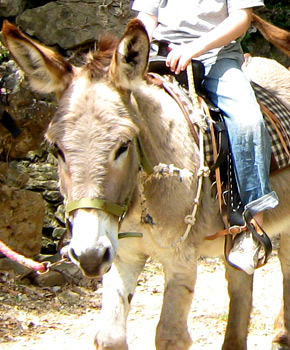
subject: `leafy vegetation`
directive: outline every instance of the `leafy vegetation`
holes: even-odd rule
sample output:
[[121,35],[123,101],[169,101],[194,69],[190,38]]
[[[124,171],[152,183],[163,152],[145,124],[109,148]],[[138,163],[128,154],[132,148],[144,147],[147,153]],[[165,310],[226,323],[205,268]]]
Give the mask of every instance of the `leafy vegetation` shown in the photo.
[[266,9],[267,7],[267,11],[265,14],[264,18],[270,22],[281,28],[288,29],[290,29],[290,11],[289,0],[280,1],[274,0],[266,0],[265,3]]
[[[257,11],[257,14],[267,21],[283,29],[290,31],[290,11],[289,0],[264,0],[265,6]],[[277,57],[277,51],[273,52],[269,52],[269,46],[265,45],[263,49],[263,42],[267,42],[262,37],[260,33],[254,30],[250,29],[243,38],[242,45],[244,52],[249,52],[278,60],[281,63],[287,66],[289,65],[288,59],[281,60],[280,53]],[[259,47],[259,50],[256,49]]]
[[9,54],[6,48],[0,43],[0,63],[1,63],[6,60],[8,59]]

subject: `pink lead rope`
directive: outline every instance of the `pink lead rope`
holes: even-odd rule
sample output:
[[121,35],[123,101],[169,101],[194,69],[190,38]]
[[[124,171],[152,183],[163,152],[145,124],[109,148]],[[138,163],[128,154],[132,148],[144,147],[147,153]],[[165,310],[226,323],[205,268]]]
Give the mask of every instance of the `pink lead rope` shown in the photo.
[[6,256],[14,261],[23,265],[40,273],[43,273],[49,270],[49,262],[41,262],[43,263],[36,262],[28,258],[27,258],[20,254],[15,252],[11,249],[4,243],[0,240],[0,252],[1,252]]

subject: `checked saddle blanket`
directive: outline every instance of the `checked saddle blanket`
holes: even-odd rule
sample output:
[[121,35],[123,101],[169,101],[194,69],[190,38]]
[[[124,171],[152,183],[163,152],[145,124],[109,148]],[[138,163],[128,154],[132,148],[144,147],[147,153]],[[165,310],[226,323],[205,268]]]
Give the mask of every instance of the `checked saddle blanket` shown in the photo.
[[261,107],[264,116],[264,120],[271,137],[272,141],[272,156],[271,173],[286,168],[290,165],[290,110],[278,99],[270,92],[264,88],[254,83],[253,82],[253,87],[258,101]]

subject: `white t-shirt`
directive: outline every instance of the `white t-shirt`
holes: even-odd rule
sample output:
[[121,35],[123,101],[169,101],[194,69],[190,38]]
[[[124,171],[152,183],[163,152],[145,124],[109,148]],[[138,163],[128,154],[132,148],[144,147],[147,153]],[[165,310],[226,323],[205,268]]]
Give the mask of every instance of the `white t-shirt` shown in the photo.
[[[158,24],[153,34],[153,39],[160,40],[167,40],[172,43],[179,44],[190,42],[215,28],[219,24],[228,17],[229,13],[239,9],[260,7],[264,6],[263,0],[172,0],[133,0],[132,9],[139,12],[144,12],[158,17]],[[241,64],[243,61],[243,53],[240,43],[241,37],[226,46],[212,50],[203,55],[199,58],[203,63],[208,64],[214,63],[217,59],[224,58],[230,58],[238,60]]]

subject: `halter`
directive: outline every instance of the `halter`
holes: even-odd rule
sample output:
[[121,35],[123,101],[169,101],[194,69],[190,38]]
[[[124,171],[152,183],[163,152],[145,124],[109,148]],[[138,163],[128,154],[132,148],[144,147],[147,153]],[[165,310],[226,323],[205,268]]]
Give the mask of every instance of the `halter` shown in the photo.
[[[128,204],[122,205],[117,204],[107,200],[99,198],[81,198],[81,199],[68,202],[65,207],[65,216],[68,230],[70,231],[69,218],[72,212],[78,209],[95,209],[100,210],[118,217],[120,222],[122,221],[126,214],[129,209],[130,200],[129,199]],[[146,154],[142,143],[139,137],[136,137],[134,141],[139,158],[140,167],[149,175],[153,173],[153,168]],[[123,232],[118,234],[119,239],[123,238],[132,237],[143,237],[142,233],[136,232]]]
[[125,206],[121,206],[109,201],[98,198],[82,198],[79,200],[75,200],[67,203],[65,209],[66,213],[66,217],[69,217],[71,212],[78,209],[96,209],[104,211],[118,217],[123,217],[126,213],[128,209],[128,206],[124,205]]

